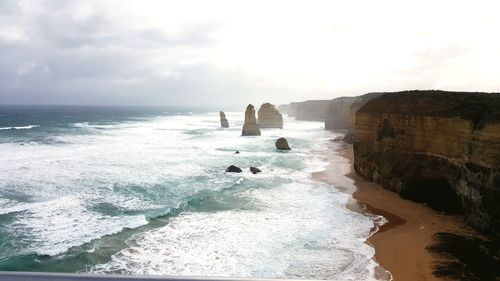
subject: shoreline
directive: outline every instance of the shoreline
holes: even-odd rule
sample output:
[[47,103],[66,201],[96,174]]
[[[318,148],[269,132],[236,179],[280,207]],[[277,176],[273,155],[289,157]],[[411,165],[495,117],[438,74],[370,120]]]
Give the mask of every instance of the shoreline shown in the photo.
[[368,181],[356,174],[353,168],[353,152],[352,145],[339,142],[330,144],[326,156],[328,164],[324,171],[313,173],[312,178],[343,188],[345,192],[352,196],[346,206],[353,211],[383,216],[388,221],[376,230],[366,241],[375,248],[374,260],[383,268],[391,273],[393,280],[440,280],[433,273],[435,265],[445,259],[432,254],[425,248],[435,242],[434,234],[438,232],[448,232],[474,235],[475,231],[468,227],[460,216],[452,216],[440,214],[421,204],[400,198],[397,193],[384,189],[380,185]]

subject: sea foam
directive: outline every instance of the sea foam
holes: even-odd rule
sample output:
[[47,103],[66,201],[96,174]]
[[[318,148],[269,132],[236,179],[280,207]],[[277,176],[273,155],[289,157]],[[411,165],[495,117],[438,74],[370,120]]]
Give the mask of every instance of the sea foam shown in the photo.
[[[79,267],[81,272],[88,271],[105,273],[203,275],[314,279],[371,280],[377,265],[372,258],[375,250],[365,243],[376,218],[350,211],[345,206],[349,196],[330,186],[311,180],[311,172],[322,170],[328,164],[318,150],[324,149],[332,133],[324,131],[318,122],[301,122],[285,118],[285,129],[268,129],[258,138],[240,137],[243,114],[227,112],[231,127],[221,130],[217,113],[164,116],[121,122],[108,118],[104,121],[59,122],[67,127],[57,128],[57,137],[41,129],[36,139],[57,138],[58,143],[37,142],[21,146],[16,142],[17,132],[0,144],[0,218],[2,239],[8,239],[0,260],[0,266],[10,258],[31,253],[48,256],[59,263],[78,255],[95,255],[95,259],[88,258]],[[293,149],[288,152],[278,152],[274,146],[275,139],[284,135]],[[228,165],[242,166],[243,174],[223,173]],[[255,176],[247,169],[251,166],[258,166],[263,172]],[[124,245],[110,253],[108,244]],[[18,265],[20,269],[30,271],[28,266]]]
[[40,127],[39,125],[29,125],[25,126],[21,126],[5,127],[0,127],[0,130],[24,130]]

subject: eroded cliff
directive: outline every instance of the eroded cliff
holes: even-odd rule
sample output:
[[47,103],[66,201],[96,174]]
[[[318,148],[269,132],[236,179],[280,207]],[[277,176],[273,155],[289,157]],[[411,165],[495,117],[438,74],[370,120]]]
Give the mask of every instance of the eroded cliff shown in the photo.
[[331,100],[311,100],[298,103],[295,114],[296,120],[313,121],[325,121],[329,104],[330,104]]
[[296,117],[297,115],[297,109],[300,103],[301,102],[291,102],[288,107],[288,111],[287,113],[289,117]]
[[367,102],[357,111],[355,120],[354,167],[358,174],[400,194],[401,197],[428,204],[435,210],[463,214],[469,223],[481,230],[500,234],[500,94],[433,91],[407,91],[394,93],[385,93]]
[[354,97],[341,97],[333,99],[330,103],[327,112],[327,116],[325,122],[325,129],[332,130],[344,129],[346,130],[350,128],[354,123],[354,117],[355,113],[351,107],[354,102],[360,97],[356,96]]
[[352,97],[343,97],[337,98],[332,100],[330,104],[327,112],[327,116],[325,122],[325,129],[330,130],[347,130],[344,139],[345,142],[350,143],[354,142],[354,135],[355,117],[356,113],[364,104],[370,100],[383,94],[384,93],[369,93],[364,95]]

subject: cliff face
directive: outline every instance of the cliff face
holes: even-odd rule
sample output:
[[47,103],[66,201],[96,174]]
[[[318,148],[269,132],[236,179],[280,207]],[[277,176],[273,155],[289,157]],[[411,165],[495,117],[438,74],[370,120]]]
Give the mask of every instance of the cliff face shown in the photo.
[[330,130],[347,130],[344,141],[350,143],[354,142],[354,135],[355,119],[356,113],[365,103],[374,98],[383,94],[381,93],[369,93],[364,95],[352,97],[342,97],[332,100],[329,106],[325,123],[325,129]]
[[288,113],[287,113],[289,117],[296,117],[297,115],[297,109],[300,103],[301,102],[291,102],[288,107]]
[[272,104],[268,103],[263,103],[265,104],[262,104],[258,112],[258,123],[260,128],[278,128],[282,129],[283,127],[283,119],[282,115]]
[[[295,114],[296,120],[317,121],[325,121],[328,107],[331,101],[332,100],[312,100],[308,101],[301,102],[297,104],[296,115]],[[290,113],[289,116],[293,116]]]
[[329,105],[327,112],[327,116],[325,122],[325,129],[331,130],[338,129],[349,129],[353,125],[354,121],[355,112],[351,107],[354,102],[360,97],[358,96],[354,97],[340,97],[332,100]]
[[440,91],[408,91],[395,93],[386,93],[367,102],[357,111],[355,120],[354,167],[358,174],[400,194],[404,198],[429,204],[433,209],[450,213],[463,213],[470,224],[484,231],[500,234],[500,94],[446,92]]
[[261,132],[255,116],[255,110],[253,105],[249,104],[246,109],[245,114],[245,119],[244,124],[242,130],[242,136],[251,136],[256,135],[260,136]]
[[288,114],[289,108],[290,108],[290,104],[283,104],[278,106],[278,111],[283,114]]

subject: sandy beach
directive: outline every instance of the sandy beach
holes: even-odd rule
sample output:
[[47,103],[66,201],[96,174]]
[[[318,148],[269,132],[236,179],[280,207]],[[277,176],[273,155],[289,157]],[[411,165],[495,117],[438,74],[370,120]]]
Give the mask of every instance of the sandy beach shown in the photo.
[[328,154],[329,164],[325,171],[313,174],[313,178],[338,186],[344,187],[346,192],[352,194],[353,198],[348,204],[351,209],[362,212],[367,212],[384,216],[388,221],[367,241],[375,247],[375,259],[381,266],[392,274],[394,280],[440,280],[433,275],[433,265],[440,259],[428,251],[425,248],[433,242],[433,235],[438,232],[448,232],[468,234],[474,234],[473,230],[467,227],[460,216],[444,216],[423,205],[400,198],[398,194],[384,189],[379,185],[370,182],[362,178],[355,173],[352,166],[353,158],[353,151],[352,146],[341,143],[332,143]]

